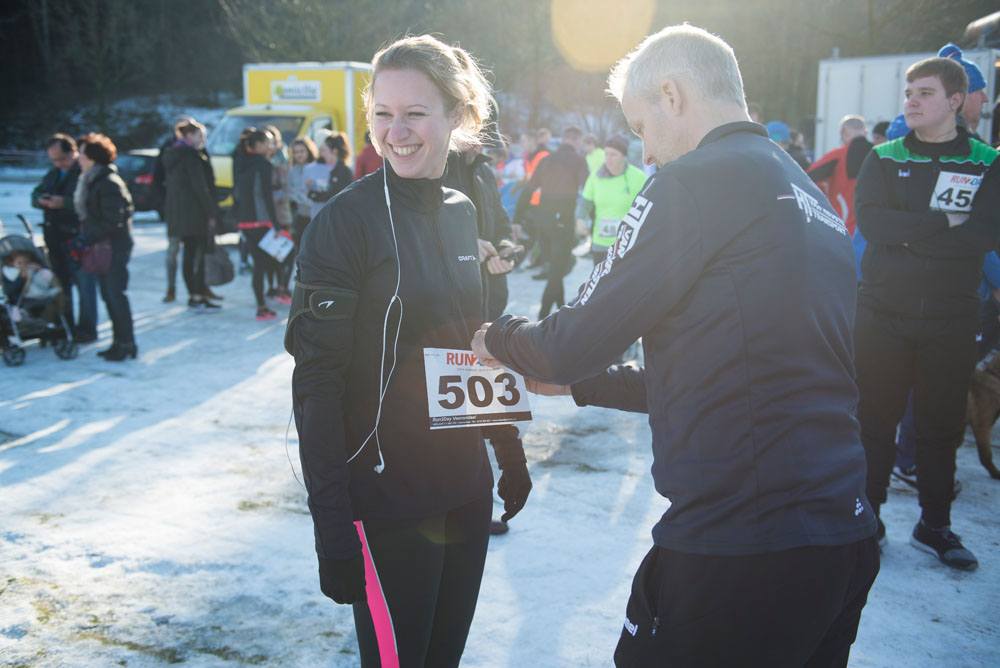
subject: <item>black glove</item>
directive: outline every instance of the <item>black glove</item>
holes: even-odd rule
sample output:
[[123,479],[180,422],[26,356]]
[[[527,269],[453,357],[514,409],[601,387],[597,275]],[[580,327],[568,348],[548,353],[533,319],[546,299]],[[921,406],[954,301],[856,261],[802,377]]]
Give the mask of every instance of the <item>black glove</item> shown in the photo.
[[524,506],[531,490],[532,484],[525,462],[509,465],[502,470],[497,489],[499,495],[504,502],[504,512],[501,518],[502,522],[507,522],[519,513]]
[[504,503],[504,513],[501,519],[505,522],[512,518],[523,508],[532,487],[522,443],[517,428],[510,426],[495,426],[483,428],[483,433],[491,441],[501,473],[497,491]]
[[323,594],[339,604],[351,604],[365,600],[366,596],[364,562],[361,554],[353,558],[345,560],[319,558],[319,567],[320,587]]

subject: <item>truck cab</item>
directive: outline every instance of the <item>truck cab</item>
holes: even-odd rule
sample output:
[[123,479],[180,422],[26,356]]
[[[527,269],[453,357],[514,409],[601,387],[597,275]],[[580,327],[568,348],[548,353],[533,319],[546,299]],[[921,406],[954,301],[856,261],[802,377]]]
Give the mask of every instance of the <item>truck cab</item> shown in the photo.
[[232,167],[232,156],[238,144],[240,135],[246,127],[262,128],[271,124],[279,129],[286,147],[297,138],[306,136],[316,142],[321,142],[329,132],[339,130],[332,115],[312,107],[301,105],[247,105],[228,110],[221,122],[209,135],[206,144],[215,175],[217,192],[223,207],[230,207],[233,182]]
[[362,147],[365,130],[362,94],[371,72],[371,64],[354,62],[248,63],[243,68],[244,104],[227,111],[221,122],[208,136],[206,146],[214,170],[220,206],[227,209],[232,203],[232,155],[237,146],[241,132],[248,127],[262,128],[273,124],[280,130],[286,149],[296,138],[307,137],[318,143],[331,131],[344,131],[353,145],[354,153]]

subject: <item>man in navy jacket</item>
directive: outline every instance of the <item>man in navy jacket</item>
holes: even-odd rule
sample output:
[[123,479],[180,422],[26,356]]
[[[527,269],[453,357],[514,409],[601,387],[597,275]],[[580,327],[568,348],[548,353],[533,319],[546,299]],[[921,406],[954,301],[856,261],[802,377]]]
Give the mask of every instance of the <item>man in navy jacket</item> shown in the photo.
[[[537,324],[507,315],[476,333],[472,350],[483,360],[506,365],[530,377],[529,387],[546,394],[572,394],[577,403],[648,413],[652,430],[655,486],[672,504],[653,530],[654,544],[636,574],[615,659],[618,665],[845,665],[878,563],[875,516],[865,496],[865,455],[860,442],[852,344],[856,286],[852,247],[844,224],[806,174],[747,114],[740,73],[732,49],[722,40],[692,26],[674,26],[652,36],[613,70],[610,84],[634,132],[643,140],[645,163],[660,166],[620,224],[616,243],[573,302]],[[608,366],[641,336],[647,367]]]

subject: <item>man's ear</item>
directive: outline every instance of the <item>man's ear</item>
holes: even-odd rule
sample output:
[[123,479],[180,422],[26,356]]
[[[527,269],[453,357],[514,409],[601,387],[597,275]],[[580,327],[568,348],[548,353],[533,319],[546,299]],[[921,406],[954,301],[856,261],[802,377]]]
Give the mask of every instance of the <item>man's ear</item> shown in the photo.
[[961,109],[964,104],[966,98],[966,94],[959,92],[952,95],[949,101],[951,109],[956,113]]
[[685,107],[687,102],[686,96],[687,92],[681,87],[676,79],[666,79],[661,83],[660,90],[660,105],[663,111],[672,117],[676,117],[680,115]]

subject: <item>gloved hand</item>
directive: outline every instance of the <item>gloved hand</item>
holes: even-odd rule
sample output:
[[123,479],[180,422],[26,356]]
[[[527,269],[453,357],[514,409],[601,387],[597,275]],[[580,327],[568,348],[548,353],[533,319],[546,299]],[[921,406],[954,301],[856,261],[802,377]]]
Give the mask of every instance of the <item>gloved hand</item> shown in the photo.
[[323,594],[339,604],[350,604],[364,600],[366,596],[364,562],[361,554],[353,558],[345,560],[319,558],[319,567],[320,587]]
[[516,516],[524,506],[532,487],[530,478],[525,461],[515,464],[510,464],[502,470],[497,490],[500,497],[504,502],[504,512],[500,520],[506,522]]
[[501,473],[497,491],[504,504],[504,513],[500,519],[505,522],[514,517],[524,506],[532,487],[522,443],[517,428],[512,426],[495,426],[483,428],[483,433],[491,441]]

